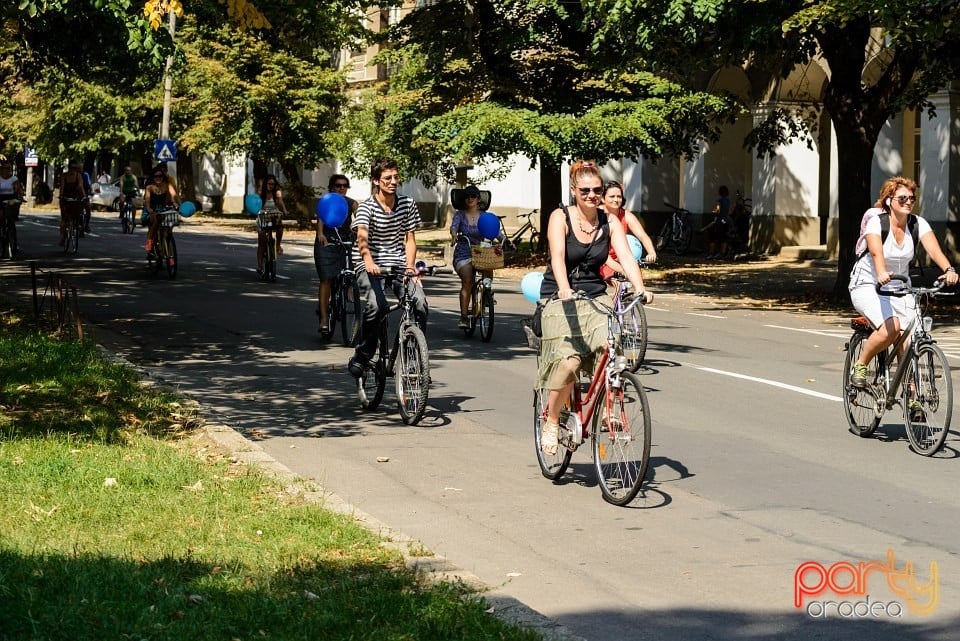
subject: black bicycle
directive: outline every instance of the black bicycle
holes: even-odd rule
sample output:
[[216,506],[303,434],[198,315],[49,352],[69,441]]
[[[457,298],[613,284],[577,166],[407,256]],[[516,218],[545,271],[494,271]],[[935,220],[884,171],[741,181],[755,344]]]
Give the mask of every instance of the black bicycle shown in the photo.
[[353,269],[351,257],[353,242],[343,240],[334,228],[334,237],[330,242],[341,247],[343,258],[343,263],[331,289],[330,299],[328,305],[330,335],[332,336],[339,324],[342,345],[349,347],[355,346],[359,338],[362,321],[363,303],[361,299],[355,270]]
[[524,237],[529,236],[526,241],[528,247],[531,252],[537,251],[540,240],[540,234],[537,230],[533,222],[533,217],[539,213],[539,209],[535,209],[525,214],[518,216],[519,219],[525,219],[521,227],[511,234],[507,234],[504,224],[505,216],[497,216],[500,221],[501,229],[504,235],[503,245],[505,250],[513,252],[518,250],[524,243]]
[[13,198],[0,201],[0,205],[2,205],[2,220],[0,220],[0,258],[7,258],[14,259],[19,251],[15,223],[19,216],[20,205],[23,201],[18,198]]
[[258,231],[264,238],[265,243],[261,279],[265,281],[275,282],[277,275],[277,251],[275,234],[280,232],[282,224],[282,215],[280,211],[275,209],[264,209],[257,213],[256,224]]
[[664,204],[671,209],[671,213],[661,230],[657,240],[657,249],[662,250],[670,249],[675,255],[679,256],[689,251],[692,241],[692,230],[689,220],[690,211],[676,207],[665,200]]
[[132,196],[129,196],[124,198],[124,199],[120,206],[120,220],[122,227],[124,233],[132,234],[136,226],[136,222],[134,212],[134,207],[132,202]]
[[172,229],[180,224],[180,213],[175,209],[165,209],[157,212],[158,221],[157,234],[152,251],[147,253],[148,268],[155,276],[162,268],[166,268],[168,278],[172,279],[176,277],[178,269],[178,257],[176,244]]
[[[492,339],[495,316],[495,303],[492,277],[486,275],[485,270],[474,269],[474,273],[467,313],[467,326],[462,329],[467,337],[472,337],[479,327],[482,342],[488,342]],[[469,245],[469,239],[461,234],[457,239],[458,243],[465,243]],[[492,273],[491,269],[488,273]]]
[[86,198],[73,198],[61,196],[60,200],[67,204],[65,210],[66,214],[64,243],[63,245],[65,254],[78,254],[79,246],[79,240],[83,235],[83,221],[85,214],[85,206]]
[[[400,300],[388,308],[388,315],[398,309],[401,313],[392,348],[388,348],[388,321],[381,322],[376,353],[357,382],[360,405],[365,410],[374,410],[383,398],[388,372],[394,376],[398,406],[404,423],[410,425],[416,425],[423,416],[429,396],[430,378],[429,355],[425,336],[414,317],[413,302],[410,288],[416,286],[412,279],[420,274],[396,266],[384,279],[384,290],[392,289],[396,280],[400,281]],[[431,267],[420,273],[436,273]]]

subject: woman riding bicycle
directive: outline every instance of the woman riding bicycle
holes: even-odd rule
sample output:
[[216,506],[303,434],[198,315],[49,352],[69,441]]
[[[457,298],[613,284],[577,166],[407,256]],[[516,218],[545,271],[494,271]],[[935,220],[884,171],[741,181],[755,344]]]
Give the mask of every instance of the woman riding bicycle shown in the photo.
[[[278,211],[283,215],[287,214],[276,176],[268,173],[263,180],[260,196],[263,210],[268,211]],[[257,273],[262,275],[264,259],[267,249],[267,232],[258,228],[257,263]],[[281,243],[283,234],[282,218],[280,223],[275,227],[276,233],[275,245],[277,255],[283,255]]]
[[[616,181],[609,181],[604,185],[603,204],[603,211],[619,220],[625,231],[633,234],[640,242],[645,252],[645,263],[656,263],[657,255],[654,243],[644,229],[638,218],[633,213],[623,209],[624,197],[624,190],[622,184]],[[605,265],[601,267],[601,273],[605,280],[609,280],[615,273],[622,273],[622,267],[617,259],[616,249],[611,248],[609,257]]]
[[[469,327],[468,311],[475,272],[472,262],[471,246],[479,246],[484,239],[478,228],[479,219],[482,213],[480,206],[481,192],[476,186],[471,184],[462,191],[464,201],[462,209],[456,209],[450,228],[451,237],[454,243],[453,265],[462,282],[459,296],[460,306],[460,319],[457,327],[463,329]],[[480,271],[485,277],[492,278],[493,270]],[[498,242],[503,240],[503,232],[497,238]],[[460,241],[461,236],[467,241]]]
[[558,446],[559,418],[563,399],[569,397],[579,369],[592,369],[591,361],[598,351],[606,346],[607,332],[606,317],[595,309],[589,301],[574,299],[578,292],[612,306],[600,269],[607,259],[611,245],[617,251],[626,277],[647,303],[652,302],[653,294],[645,290],[640,270],[630,251],[623,228],[619,220],[599,210],[604,189],[600,172],[593,163],[577,161],[570,168],[570,186],[576,204],[569,208],[564,204],[550,214],[547,233],[550,252],[550,260],[540,290],[541,303],[547,302],[542,313],[540,359],[537,387],[549,389],[547,420],[542,430],[541,447],[546,454],[554,455]]
[[153,251],[159,222],[158,212],[166,208],[178,206],[178,194],[172,184],[168,182],[165,173],[158,167],[153,170],[152,181],[146,186],[144,194],[144,206],[149,216],[149,229],[145,247],[147,252]]
[[[84,187],[82,172],[82,164],[78,162],[70,162],[67,171],[61,176],[60,193],[60,208],[61,216],[59,228],[60,234],[59,246],[64,246],[66,241],[66,225],[84,215],[85,209],[83,201],[88,195]],[[67,197],[70,201],[63,200]]]
[[[858,258],[851,273],[849,289],[852,303],[859,313],[866,317],[875,329],[866,342],[857,362],[852,368],[850,382],[854,387],[865,388],[868,384],[868,363],[899,338],[901,330],[910,324],[916,302],[912,295],[900,297],[880,296],[876,291],[876,284],[886,285],[894,274],[909,278],[909,266],[915,255],[914,237],[911,228],[916,225],[918,238],[930,259],[944,271],[943,278],[949,286],[958,282],[957,274],[942,250],[927,221],[912,213],[916,200],[916,182],[898,175],[883,182],[878,200],[864,215],[856,249]],[[883,232],[883,216],[888,219],[888,234]]]

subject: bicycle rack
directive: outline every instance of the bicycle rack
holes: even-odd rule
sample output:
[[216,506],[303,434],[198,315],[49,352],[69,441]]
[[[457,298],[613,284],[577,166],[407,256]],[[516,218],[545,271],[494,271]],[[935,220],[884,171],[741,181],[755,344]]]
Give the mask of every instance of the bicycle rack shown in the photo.
[[[72,335],[82,341],[84,337],[83,323],[79,311],[76,288],[68,284],[64,278],[58,274],[39,269],[35,262],[30,262],[34,319],[39,329],[49,328],[54,330],[58,335],[68,336]],[[45,277],[43,292],[39,294],[38,279],[38,271],[40,279]]]

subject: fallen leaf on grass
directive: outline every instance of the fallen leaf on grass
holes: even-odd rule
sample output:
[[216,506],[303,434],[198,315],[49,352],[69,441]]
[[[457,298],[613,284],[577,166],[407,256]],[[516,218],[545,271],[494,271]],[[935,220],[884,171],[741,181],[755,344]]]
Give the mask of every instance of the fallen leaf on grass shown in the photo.
[[108,477],[104,479],[104,484],[103,482],[104,487],[114,487],[118,485],[117,480],[117,479],[112,477]]
[[182,486],[184,489],[196,492],[203,490],[202,480],[198,480],[196,483],[190,486]]

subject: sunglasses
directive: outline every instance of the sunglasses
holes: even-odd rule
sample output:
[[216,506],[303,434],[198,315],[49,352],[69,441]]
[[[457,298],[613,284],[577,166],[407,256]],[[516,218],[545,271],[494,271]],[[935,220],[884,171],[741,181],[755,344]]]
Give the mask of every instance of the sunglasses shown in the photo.
[[913,204],[916,202],[916,197],[912,195],[911,196],[901,195],[894,199],[902,206],[908,203]]
[[591,192],[595,195],[599,196],[603,194],[604,188],[602,187],[596,187],[594,188],[577,188],[581,197],[585,197],[590,196]]
[[155,179],[159,178],[161,179],[163,178],[163,174],[157,174],[153,175],[154,180]]
[[334,185],[334,188],[348,188],[351,186],[347,183],[338,183]]
[[466,197],[464,198],[471,199],[479,199],[480,196],[479,195],[469,194],[464,196]]

